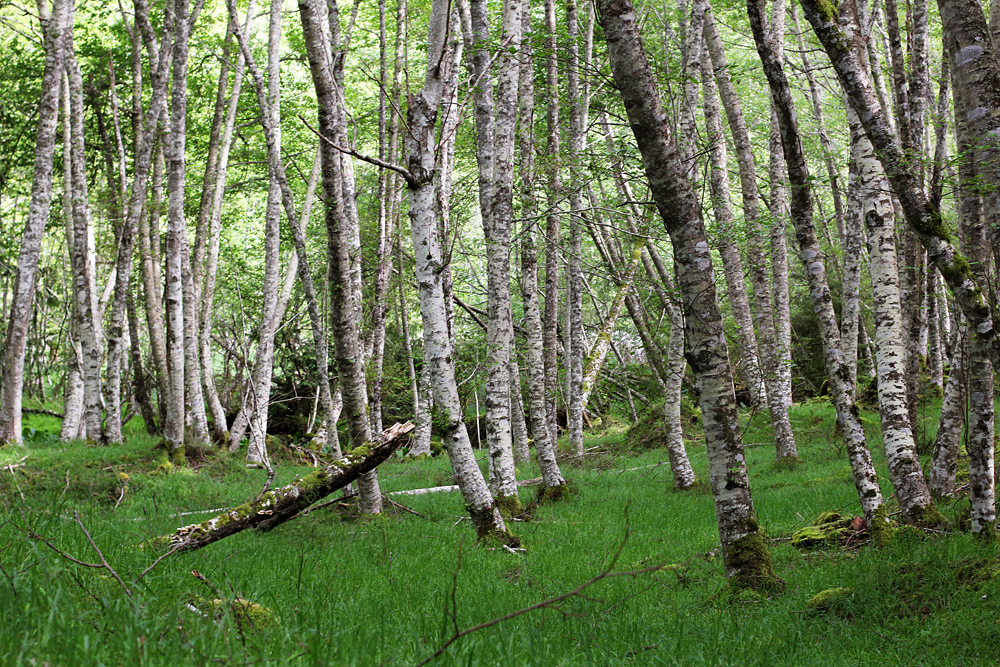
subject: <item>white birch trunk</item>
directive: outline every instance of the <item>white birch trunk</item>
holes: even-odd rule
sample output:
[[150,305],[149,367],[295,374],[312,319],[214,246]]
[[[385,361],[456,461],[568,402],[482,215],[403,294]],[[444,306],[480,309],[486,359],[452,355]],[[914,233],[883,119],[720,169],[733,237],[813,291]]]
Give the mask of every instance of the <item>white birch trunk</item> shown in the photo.
[[809,281],[810,297],[819,322],[826,367],[834,403],[848,452],[852,473],[863,513],[877,544],[887,539],[888,521],[877,477],[866,442],[864,430],[858,418],[851,390],[847,383],[849,376],[841,349],[840,331],[837,324],[826,274],[825,260],[820,250],[812,217],[812,197],[809,172],[802,149],[796,116],[787,79],[777,52],[764,33],[764,4],[758,0],[749,0],[747,5],[758,53],[768,80],[781,133],[785,163],[792,188],[792,218],[800,248],[800,256]]
[[88,193],[84,144],[84,118],[82,73],[75,57],[72,35],[68,35],[66,47],[66,68],[70,106],[71,168],[71,203],[73,219],[73,241],[70,252],[76,298],[76,316],[82,349],[81,368],[84,384],[84,417],[88,440],[104,444],[102,416],[101,372],[103,361],[103,348],[100,318],[95,291],[95,267],[88,243],[91,233],[91,213]]
[[189,0],[176,0],[174,15],[174,44],[172,58],[173,67],[169,127],[169,137],[166,143],[168,182],[168,224],[166,250],[166,277],[165,296],[167,320],[167,347],[169,367],[169,394],[167,406],[167,417],[164,434],[176,462],[183,462],[186,423],[185,396],[185,357],[183,271],[182,253],[187,232],[184,209],[185,198],[187,83],[189,32],[188,18]]
[[792,402],[790,378],[790,359],[783,357],[776,333],[776,321],[772,307],[770,287],[767,275],[767,260],[761,217],[756,164],[744,115],[731,78],[725,53],[710,6],[704,16],[704,36],[714,68],[720,97],[723,104],[734,143],[740,177],[744,219],[747,225],[747,249],[751,283],[754,296],[754,316],[759,334],[758,341],[763,374],[767,388],[768,408],[778,460],[785,459],[793,461],[799,456],[788,415]]
[[37,280],[39,257],[52,194],[53,165],[60,93],[60,82],[67,36],[72,20],[72,3],[68,0],[53,0],[52,7],[40,1],[38,7],[45,50],[45,65],[42,77],[35,145],[31,198],[27,218],[21,240],[13,288],[0,375],[0,444],[9,443],[20,445],[22,441],[22,424],[21,417],[24,377],[25,354],[33,297]]
[[428,63],[423,88],[411,97],[407,112],[409,131],[406,135],[406,159],[410,197],[409,211],[425,345],[424,361],[429,365],[435,400],[441,419],[442,436],[451,461],[454,474],[479,539],[497,538],[512,540],[477,464],[465,426],[455,378],[455,354],[449,331],[441,271],[445,260],[435,217],[435,165],[438,157],[435,153],[435,120],[442,102],[446,72],[436,64],[443,63],[448,29],[449,0],[433,0],[428,29]]
[[598,7],[607,41],[612,72],[623,97],[630,123],[640,150],[651,192],[674,246],[680,291],[689,314],[687,333],[690,360],[699,383],[712,484],[726,573],[734,587],[773,588],[781,587],[770,566],[770,557],[754,514],[740,432],[728,353],[715,291],[711,255],[696,198],[684,175],[646,57],[642,50],[636,17],[628,0],[599,0]]

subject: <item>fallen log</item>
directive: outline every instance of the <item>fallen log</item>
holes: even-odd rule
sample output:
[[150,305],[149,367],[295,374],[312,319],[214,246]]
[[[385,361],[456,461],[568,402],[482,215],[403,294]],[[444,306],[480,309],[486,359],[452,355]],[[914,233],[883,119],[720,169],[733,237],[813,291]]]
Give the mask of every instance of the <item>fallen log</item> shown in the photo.
[[403,424],[398,423],[387,429],[375,440],[353,450],[327,466],[305,476],[286,486],[268,491],[257,498],[206,521],[180,528],[156,541],[179,551],[192,551],[247,529],[269,530],[290,519],[316,502],[348,484],[361,475],[373,470],[390,456],[401,445],[401,437],[416,428],[410,421]]

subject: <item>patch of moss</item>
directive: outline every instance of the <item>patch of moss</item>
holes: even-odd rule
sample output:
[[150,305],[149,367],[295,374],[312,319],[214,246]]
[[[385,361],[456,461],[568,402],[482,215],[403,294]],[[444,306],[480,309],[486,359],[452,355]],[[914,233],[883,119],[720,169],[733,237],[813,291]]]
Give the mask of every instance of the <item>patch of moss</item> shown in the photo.
[[891,542],[894,532],[894,528],[888,517],[888,509],[883,503],[875,510],[875,517],[868,527],[872,538],[873,544],[877,547],[885,547]]
[[504,518],[509,518],[520,514],[524,508],[517,494],[509,496],[496,496],[495,501],[496,507]]
[[752,531],[732,542],[726,552],[725,557],[727,570],[733,572],[728,584],[734,591],[742,589],[752,589],[765,594],[778,594],[784,589],[785,583],[773,571],[770,554],[762,534],[755,519],[751,517],[749,524]]
[[905,518],[909,524],[923,528],[932,528],[947,527],[947,522],[945,518],[931,501],[927,505],[915,508],[908,513]]
[[264,629],[269,627],[274,623],[273,612],[259,603],[237,597],[227,604],[224,600],[218,598],[209,600],[204,599],[198,596],[191,596],[188,600],[189,604],[218,622],[223,617],[226,607],[239,627],[244,630],[249,629]]
[[827,546],[835,546],[843,539],[854,532],[852,526],[852,518],[843,516],[835,511],[828,511],[822,513],[807,526],[794,533],[791,542],[793,546],[802,549],[812,549]]
[[176,466],[181,466],[185,465],[186,460],[185,453],[185,445],[181,445],[175,448],[174,448],[171,454],[172,463]]
[[806,606],[807,611],[816,614],[829,613],[842,618],[848,618],[852,616],[852,601],[854,593],[849,587],[836,587],[821,591],[812,597],[808,602]]
[[825,20],[832,22],[836,21],[838,14],[838,4],[833,0],[816,0],[816,6],[819,11]]
[[536,505],[541,505],[545,503],[557,502],[575,495],[580,492],[578,486],[570,480],[565,480],[562,484],[550,487],[543,487],[539,489],[535,501]]

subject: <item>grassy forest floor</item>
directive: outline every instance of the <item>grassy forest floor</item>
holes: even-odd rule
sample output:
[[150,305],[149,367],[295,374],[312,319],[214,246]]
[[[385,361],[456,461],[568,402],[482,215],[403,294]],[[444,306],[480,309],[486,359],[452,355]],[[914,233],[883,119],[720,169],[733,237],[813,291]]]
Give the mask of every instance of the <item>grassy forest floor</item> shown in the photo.
[[[171,555],[135,584],[131,584],[159,555],[142,542],[212,514],[173,515],[177,513],[233,506],[260,492],[264,471],[244,469],[241,457],[192,457],[190,468],[163,469],[148,437],[133,435],[127,446],[99,448],[57,443],[48,418],[32,417],[28,449],[0,449],[0,663],[7,665],[416,665],[456,632],[574,589],[600,572],[624,540],[615,571],[669,565],[653,573],[605,579],[556,607],[538,610],[463,637],[431,665],[1000,665],[1000,551],[963,533],[939,535],[903,531],[882,551],[859,543],[801,552],[788,538],[827,509],[857,514],[857,497],[828,403],[798,405],[792,414],[803,461],[793,471],[776,468],[765,414],[745,417],[748,460],[756,509],[770,542],[775,570],[788,584],[784,593],[771,599],[726,593],[711,495],[706,487],[674,493],[665,451],[636,449],[635,441],[614,425],[587,442],[592,452],[579,463],[564,462],[563,471],[578,484],[579,494],[533,511],[529,520],[511,523],[528,550],[519,554],[476,547],[457,492],[393,497],[419,515],[392,511],[378,520],[352,520],[338,503],[296,519],[269,533],[243,533],[190,554]],[[379,468],[383,492],[451,484],[447,459],[391,460]],[[132,595],[107,570],[76,565],[30,533],[82,562],[101,563],[73,514],[75,512]],[[875,414],[864,414],[883,487],[890,494]],[[806,609],[811,597],[830,588],[849,588],[851,592],[824,612]],[[688,451],[701,481],[709,477],[704,444],[693,438]],[[279,459],[276,484],[309,470]],[[267,622],[230,604],[237,598],[264,606]],[[937,411],[928,408],[922,442],[932,439]],[[967,503],[961,499],[941,508],[954,523]],[[518,469],[521,480],[538,476],[534,464]]]

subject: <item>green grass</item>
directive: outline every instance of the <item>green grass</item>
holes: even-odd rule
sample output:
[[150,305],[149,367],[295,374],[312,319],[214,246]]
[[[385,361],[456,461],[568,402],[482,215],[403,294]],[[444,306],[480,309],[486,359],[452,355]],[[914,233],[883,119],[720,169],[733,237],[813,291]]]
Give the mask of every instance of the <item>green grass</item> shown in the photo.
[[[37,436],[28,450],[0,450],[0,466],[28,457],[20,469],[0,469],[0,620],[0,663],[50,665],[412,665],[429,655],[454,632],[453,620],[460,630],[567,591],[598,574],[629,532],[616,567],[625,570],[670,563],[682,566],[649,574],[604,580],[555,609],[542,609],[462,638],[433,665],[997,665],[1000,654],[1000,579],[987,576],[1000,557],[997,548],[960,533],[931,539],[904,533],[887,549],[798,551],[783,540],[825,509],[857,514],[857,498],[827,403],[798,406],[792,414],[803,461],[792,471],[777,469],[764,414],[748,419],[744,436],[756,508],[771,542],[775,570],[788,584],[783,595],[769,599],[726,595],[711,495],[705,484],[689,492],[673,493],[665,451],[594,454],[583,466],[566,466],[563,473],[579,484],[580,494],[537,510],[531,521],[511,525],[528,549],[523,555],[476,547],[457,493],[395,497],[423,516],[404,513],[369,521],[346,520],[336,511],[319,510],[264,534],[242,533],[198,551],[166,558],[127,595],[107,571],[77,566],[28,534],[33,531],[78,560],[100,562],[72,515],[76,510],[109,562],[129,585],[158,555],[140,546],[145,540],[210,516],[172,514],[235,505],[259,491],[264,475],[226,457],[193,462],[194,469],[160,470],[152,440],[134,435],[126,447],[104,448],[67,445]],[[446,460],[389,461],[379,471],[383,492],[451,483]],[[218,618],[188,609],[189,600],[218,598],[251,600],[270,609],[276,621],[268,628],[249,628],[223,606]],[[807,601],[822,590],[847,587],[854,594],[827,612],[807,612]],[[886,496],[891,493],[881,456],[876,417],[865,415]],[[627,451],[621,433],[610,428],[587,445]],[[700,479],[708,480],[704,445],[690,442],[689,453]],[[276,484],[307,471],[282,462]],[[121,493],[120,472],[129,475],[126,494],[116,509]],[[533,464],[518,471],[520,479],[538,476]]]

